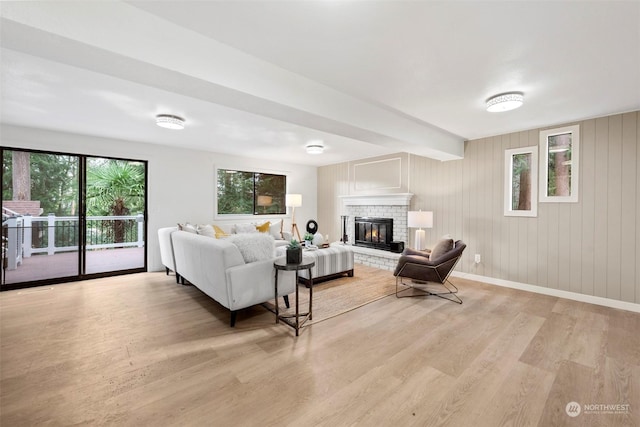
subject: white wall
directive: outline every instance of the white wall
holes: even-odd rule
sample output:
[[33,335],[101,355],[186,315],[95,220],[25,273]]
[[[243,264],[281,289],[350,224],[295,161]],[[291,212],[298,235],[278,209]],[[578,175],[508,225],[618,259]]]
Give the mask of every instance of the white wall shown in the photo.
[[[288,192],[303,194],[303,206],[296,209],[296,221],[302,231],[308,219],[317,218],[317,174],[316,167],[290,164],[236,156],[143,143],[6,125],[0,125],[0,144],[7,148],[23,148],[58,152],[123,158],[148,161],[148,271],[162,271],[157,239],[157,230],[162,227],[174,225],[178,222],[198,223],[256,221],[256,217],[228,220],[214,219],[215,167],[287,174]],[[290,214],[285,219],[285,229],[290,229]]]

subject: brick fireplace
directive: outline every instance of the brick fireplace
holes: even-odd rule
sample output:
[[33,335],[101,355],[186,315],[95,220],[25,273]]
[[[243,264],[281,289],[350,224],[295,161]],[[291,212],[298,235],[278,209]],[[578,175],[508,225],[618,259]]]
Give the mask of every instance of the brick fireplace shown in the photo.
[[[406,248],[408,241],[407,216],[412,193],[400,193],[398,194],[370,195],[366,196],[341,196],[343,204],[343,215],[348,216],[347,225],[348,244],[354,245],[355,239],[355,217],[389,218],[393,219],[393,241],[404,241]],[[354,253],[354,260],[359,263],[389,270],[394,269],[400,254],[394,253],[388,251],[358,246],[352,246]]]

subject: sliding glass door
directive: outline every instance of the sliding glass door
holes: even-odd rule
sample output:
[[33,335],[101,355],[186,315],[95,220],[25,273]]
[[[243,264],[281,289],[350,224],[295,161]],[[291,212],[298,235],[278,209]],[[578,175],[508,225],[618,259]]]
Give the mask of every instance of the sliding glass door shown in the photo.
[[0,290],[10,289],[146,270],[146,162],[90,157],[81,155],[54,153],[2,148],[2,275]]
[[145,164],[141,162],[122,160],[88,157],[86,161],[86,193],[85,201],[86,211],[85,240],[86,244],[85,273],[90,274],[123,270],[140,269],[145,267],[145,195],[146,191]]

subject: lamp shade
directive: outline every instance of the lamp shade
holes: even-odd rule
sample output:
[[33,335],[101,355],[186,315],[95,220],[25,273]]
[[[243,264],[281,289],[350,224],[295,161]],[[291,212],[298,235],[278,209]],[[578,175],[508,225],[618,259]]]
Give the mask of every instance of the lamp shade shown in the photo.
[[302,205],[302,195],[300,194],[286,194],[285,203],[287,207],[301,207]]
[[407,223],[408,227],[415,228],[433,228],[433,211],[408,211],[408,219]]
[[257,199],[257,205],[262,207],[271,206],[273,203],[273,196],[259,195]]

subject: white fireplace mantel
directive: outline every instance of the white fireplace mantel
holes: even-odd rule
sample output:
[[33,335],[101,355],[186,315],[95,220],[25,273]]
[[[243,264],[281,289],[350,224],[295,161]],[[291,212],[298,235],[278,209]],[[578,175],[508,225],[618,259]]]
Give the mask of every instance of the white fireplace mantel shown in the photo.
[[338,196],[342,201],[344,206],[358,206],[373,205],[378,206],[382,205],[393,206],[409,206],[411,198],[413,197],[413,193],[394,193],[392,194],[364,195],[352,195]]

